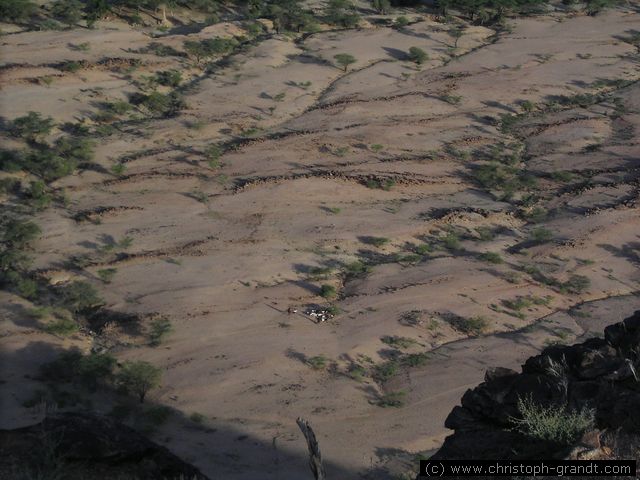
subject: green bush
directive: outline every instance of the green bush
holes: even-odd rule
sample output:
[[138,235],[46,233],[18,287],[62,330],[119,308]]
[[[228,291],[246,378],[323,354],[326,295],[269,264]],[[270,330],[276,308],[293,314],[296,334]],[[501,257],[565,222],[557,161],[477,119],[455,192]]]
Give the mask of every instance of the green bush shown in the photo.
[[35,141],[44,136],[48,135],[51,131],[55,124],[51,117],[43,118],[40,113],[30,111],[27,115],[14,119],[9,125],[9,130],[14,136],[31,141]]
[[108,268],[104,269],[101,269],[97,271],[98,277],[105,283],[110,283],[117,272],[117,268]]
[[152,114],[158,116],[169,117],[177,115],[185,106],[184,102],[178,94],[174,92],[167,94],[165,94],[155,91],[149,94],[136,93],[131,96],[130,101],[135,105],[144,107],[147,110]]
[[324,369],[327,365],[328,359],[323,355],[319,355],[308,358],[306,362],[309,366],[315,370],[320,370]]
[[365,242],[379,248],[389,243],[390,239],[383,237],[368,237]]
[[413,339],[408,337],[396,336],[383,336],[381,339],[382,342],[390,346],[398,348],[405,349],[410,348],[418,343]]
[[6,247],[20,249],[26,248],[40,236],[41,230],[36,224],[30,221],[21,219],[9,219],[3,226],[3,232],[1,237],[1,243]]
[[529,237],[530,241],[541,244],[542,243],[550,242],[553,238],[553,233],[548,229],[541,227],[539,227],[532,230]]
[[502,259],[501,255],[495,252],[485,252],[480,255],[480,259],[486,262],[494,264],[499,264],[503,263],[503,259]]
[[156,79],[159,84],[164,86],[173,87],[178,87],[182,80],[182,73],[178,70],[167,70],[167,71],[156,72]]
[[72,334],[78,331],[78,325],[69,315],[64,317],[58,318],[48,323],[44,326],[44,330],[49,333],[54,335],[63,336],[67,336]]
[[565,289],[571,293],[578,294],[582,293],[590,287],[591,283],[590,279],[588,277],[581,275],[572,274],[567,281],[562,284],[562,288]]
[[95,308],[104,304],[104,302],[93,285],[83,281],[75,281],[61,288],[60,293],[61,300],[67,309],[73,312],[79,312]]
[[423,64],[424,62],[429,60],[428,54],[423,50],[418,47],[410,47],[408,55],[409,59],[413,62],[419,65]]
[[512,418],[512,422],[517,429],[524,434],[537,439],[548,441],[562,445],[570,445],[577,441],[583,434],[594,426],[595,420],[595,411],[586,408],[579,411],[572,411],[564,406],[544,406],[536,403],[530,398],[520,399],[518,401],[518,408],[521,418]]
[[504,300],[502,303],[508,308],[512,310],[519,311],[525,308],[529,308],[532,304],[532,300],[528,297],[519,296],[512,300]]
[[485,332],[488,327],[488,322],[485,318],[481,316],[477,316],[468,318],[456,316],[449,319],[449,323],[457,330],[463,333],[476,336],[481,334]]
[[415,367],[425,365],[429,358],[429,356],[427,353],[412,353],[402,357],[402,363],[409,367]]
[[321,286],[320,294],[323,298],[328,299],[332,299],[336,297],[337,296],[337,292],[336,287],[332,285],[325,284]]
[[173,332],[173,327],[169,319],[163,317],[154,320],[151,322],[149,336],[151,345],[156,346],[160,345],[169,334]]
[[373,374],[374,379],[379,382],[385,382],[398,373],[399,365],[397,361],[393,360],[388,361],[383,363],[375,366]]
[[29,197],[31,206],[36,210],[43,210],[50,204],[52,196],[48,193],[47,188],[44,182],[40,180],[36,181],[31,181],[30,183],[29,190],[26,192],[28,197]]
[[378,405],[384,408],[391,407],[398,408],[404,405],[404,398],[406,395],[406,391],[398,391],[394,392],[390,392],[380,397],[378,401]]
[[451,251],[455,251],[461,249],[460,239],[457,233],[453,232],[449,232],[441,239],[443,247]]
[[402,28],[406,27],[410,23],[408,18],[405,16],[400,16],[395,19],[395,26],[398,28]]

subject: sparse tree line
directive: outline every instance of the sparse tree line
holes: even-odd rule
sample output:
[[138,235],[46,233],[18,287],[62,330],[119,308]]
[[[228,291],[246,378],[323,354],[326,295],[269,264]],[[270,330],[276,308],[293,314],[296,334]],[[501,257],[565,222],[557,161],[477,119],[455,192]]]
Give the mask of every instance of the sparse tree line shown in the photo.
[[[34,23],[41,28],[55,28],[48,16],[69,27],[77,25],[84,20],[89,28],[98,20],[111,15],[117,15],[133,23],[141,23],[140,13],[143,12],[155,18],[158,23],[167,23],[167,11],[181,8],[208,14],[207,22],[212,23],[220,20],[219,13],[223,11],[232,12],[235,17],[251,19],[264,18],[272,20],[276,31],[310,32],[317,31],[320,22],[343,28],[353,28],[358,26],[361,17],[355,5],[349,0],[328,0],[322,11],[313,10],[300,0],[241,0],[234,5],[216,0],[56,0],[42,7],[31,0],[0,0],[0,18],[17,23],[30,24],[34,18],[41,17]],[[502,22],[506,15],[534,13],[551,4],[550,0],[439,0],[434,7],[438,13],[445,16],[454,11],[469,19],[472,23],[489,24]],[[581,2],[574,0],[562,0],[565,5],[580,3],[588,14],[593,15],[616,4],[620,0],[588,0]],[[411,0],[371,0],[371,6],[378,14],[389,14],[393,6],[416,6],[418,2]]]

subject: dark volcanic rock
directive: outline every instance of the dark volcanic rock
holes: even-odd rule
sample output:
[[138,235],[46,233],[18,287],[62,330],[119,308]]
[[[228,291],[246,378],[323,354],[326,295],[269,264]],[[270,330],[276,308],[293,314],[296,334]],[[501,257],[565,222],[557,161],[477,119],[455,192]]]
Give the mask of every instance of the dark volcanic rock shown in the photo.
[[[520,373],[507,369],[499,368],[487,372],[484,383],[464,394],[460,406],[455,407],[446,420],[445,425],[454,430],[454,434],[448,437],[433,459],[474,459],[629,458],[627,450],[638,452],[640,443],[640,311],[636,311],[634,315],[619,323],[605,328],[605,339],[594,338],[577,345],[548,347],[541,354],[527,359]],[[541,406],[562,407],[569,411],[593,410],[595,421],[593,429],[570,445],[537,439],[518,431],[513,420],[520,417],[518,399],[529,399]]]
[[83,413],[65,413],[47,418],[38,424],[14,430],[0,430],[0,478],[17,479],[46,478],[72,480],[86,479],[99,480],[153,480],[208,480],[198,469],[183,461],[163,447],[154,443],[133,429],[109,418]]

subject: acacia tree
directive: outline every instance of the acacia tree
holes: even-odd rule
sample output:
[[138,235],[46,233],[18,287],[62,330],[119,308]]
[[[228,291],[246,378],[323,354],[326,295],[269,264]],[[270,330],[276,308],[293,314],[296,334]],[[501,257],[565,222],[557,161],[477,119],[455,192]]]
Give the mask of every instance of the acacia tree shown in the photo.
[[129,361],[124,363],[120,371],[117,376],[117,383],[126,391],[139,397],[140,403],[143,403],[148,392],[160,385],[161,377],[161,369],[145,361]]
[[23,138],[29,141],[36,141],[38,138],[49,134],[54,126],[54,122],[51,117],[43,118],[40,113],[30,111],[27,115],[14,119],[9,128],[11,132],[14,136]]
[[457,49],[458,47],[458,43],[459,39],[464,35],[465,26],[455,26],[448,30],[447,33],[454,39],[454,43],[453,47]]
[[345,53],[335,54],[334,59],[335,59],[337,64],[341,66],[346,73],[348,66],[356,62],[356,58],[354,56]]
[[84,4],[78,0],[57,0],[52,3],[51,11],[54,16],[70,27],[77,24],[82,18],[82,13],[84,6]]

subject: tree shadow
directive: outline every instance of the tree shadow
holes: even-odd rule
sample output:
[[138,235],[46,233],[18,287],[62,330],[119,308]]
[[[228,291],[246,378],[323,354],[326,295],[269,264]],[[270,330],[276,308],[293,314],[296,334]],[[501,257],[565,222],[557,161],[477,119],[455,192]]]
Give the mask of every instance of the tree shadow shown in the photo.
[[[223,419],[185,412],[168,404],[177,396],[169,395],[171,385],[163,385],[159,390],[152,392],[143,404],[119,390],[107,376],[92,390],[67,372],[60,372],[61,378],[43,377],[41,365],[52,362],[72,350],[40,341],[30,341],[23,347],[12,351],[0,350],[0,377],[11,384],[11,389],[1,389],[0,400],[4,412],[22,410],[20,424],[25,425],[36,425],[45,417],[57,418],[63,427],[68,424],[69,435],[51,453],[71,470],[85,465],[96,479],[119,478],[123,471],[118,469],[118,465],[124,466],[124,473],[131,474],[153,457],[148,450],[156,448],[148,443],[132,464],[133,458],[128,456],[134,448],[128,446],[118,453],[118,441],[125,445],[139,434],[184,460],[203,473],[199,479],[238,478],[259,478],[263,480],[279,480],[285,478],[314,479],[309,469],[304,437],[297,429],[293,411],[291,421],[279,427],[280,432],[268,440],[251,433],[251,422],[244,418]],[[335,463],[325,456],[324,464],[329,478],[357,478],[359,473]],[[102,428],[77,436],[73,418],[83,418],[89,424],[105,423],[113,433]],[[22,441],[30,441],[28,432],[0,430],[0,437],[4,439],[10,434]],[[187,477],[179,477],[168,471],[153,478],[194,478],[192,469]],[[95,448],[114,434],[112,448]],[[279,442],[281,437],[296,442],[292,444]],[[295,358],[307,358],[294,351],[290,354]],[[317,438],[323,438],[321,428],[316,427]],[[114,453],[113,457],[103,457],[105,451]],[[145,440],[139,438],[137,445],[145,444]],[[66,415],[67,412],[82,412],[75,415]],[[168,395],[168,399],[162,402],[158,399]],[[73,441],[73,448],[68,445],[68,441]],[[98,471],[107,473],[103,476],[98,475]]]

